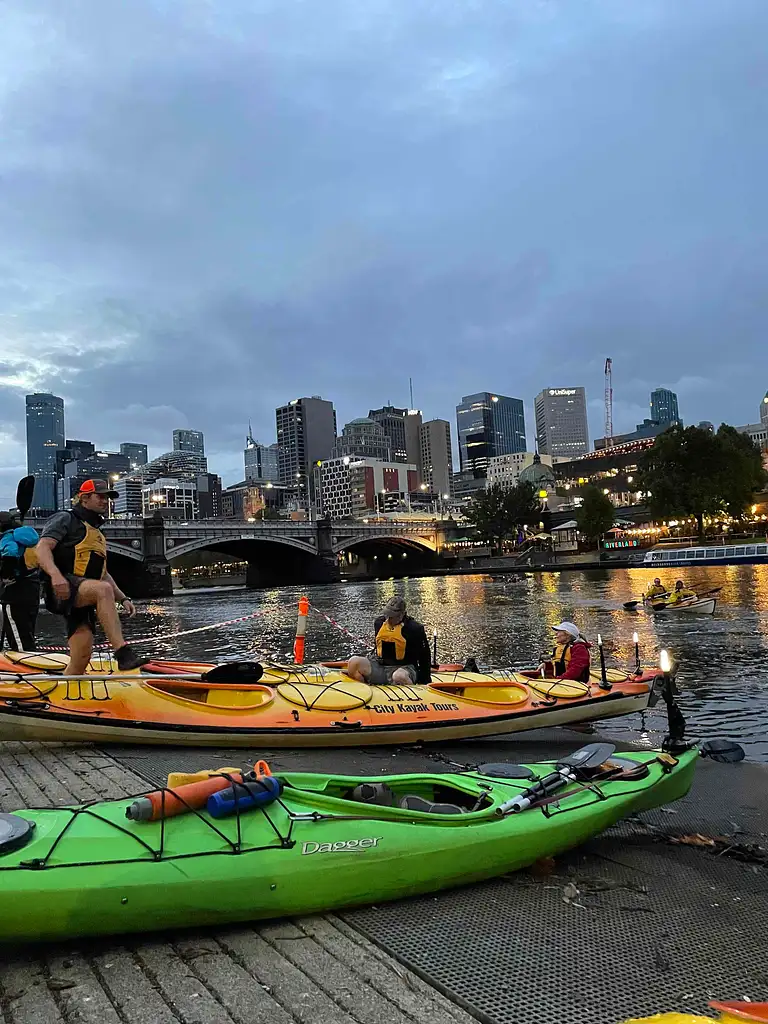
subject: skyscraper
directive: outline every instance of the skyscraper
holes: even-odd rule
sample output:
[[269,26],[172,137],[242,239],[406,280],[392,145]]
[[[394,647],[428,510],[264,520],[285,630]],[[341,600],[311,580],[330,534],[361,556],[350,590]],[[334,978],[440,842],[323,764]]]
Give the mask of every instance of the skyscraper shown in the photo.
[[421,424],[421,454],[422,480],[430,493],[450,496],[453,491],[453,470],[450,425],[447,420],[434,419]]
[[331,458],[350,456],[380,460],[387,462],[392,461],[391,442],[380,423],[368,418],[359,418],[349,422],[343,427],[341,435],[336,439]]
[[524,408],[522,400],[487,392],[462,397],[461,403],[456,408],[461,472],[473,472],[476,477],[485,477],[487,473],[488,458],[526,450]]
[[381,425],[391,442],[392,452],[392,461],[397,462],[408,463],[419,467],[420,457],[420,430],[422,423],[421,411],[395,407],[388,405],[379,409],[369,410],[368,418]]
[[127,456],[132,470],[144,465],[148,462],[148,449],[146,444],[132,443],[122,443],[120,446],[120,454]]
[[336,439],[336,415],[332,402],[324,400],[319,396],[292,399],[288,404],[276,409],[277,443],[279,447],[278,462],[281,483],[298,487],[300,501],[305,507],[312,498],[314,487],[314,478],[312,469],[316,463],[329,457]]
[[550,388],[542,390],[535,399],[536,432],[539,452],[553,457],[570,458],[585,454],[589,451],[589,437],[585,390],[582,386],[574,388]]
[[244,451],[244,459],[245,479],[246,483],[273,482],[279,482],[278,445],[274,444],[268,446],[260,443],[253,438],[250,423]]
[[651,421],[661,424],[671,424],[679,421],[678,403],[677,394],[665,388],[657,388],[650,394]]
[[204,455],[204,436],[202,432],[198,431],[183,429],[175,429],[173,432],[173,449],[176,451],[182,451],[189,452],[200,455]]
[[33,509],[38,512],[53,512],[56,508],[56,474],[57,452],[65,447],[64,417],[64,400],[49,393],[36,393],[26,396],[26,431],[28,472],[36,477],[33,503]]

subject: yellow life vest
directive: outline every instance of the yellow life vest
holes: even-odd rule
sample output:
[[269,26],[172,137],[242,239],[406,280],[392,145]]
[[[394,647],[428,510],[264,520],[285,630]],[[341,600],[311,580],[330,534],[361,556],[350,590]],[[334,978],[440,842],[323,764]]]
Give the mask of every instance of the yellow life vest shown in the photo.
[[383,661],[388,662],[394,661],[401,663],[405,661],[406,643],[402,630],[403,622],[391,627],[386,617],[376,636],[376,649],[378,657]]
[[676,604],[689,599],[693,598],[697,596],[695,592],[687,588],[673,592],[667,602],[669,604]]
[[35,547],[27,547],[24,552],[24,563],[27,570],[31,571],[37,568],[39,564]]
[[667,592],[665,587],[661,585],[652,585],[647,589],[645,597],[650,598],[660,594],[664,594]]
[[95,579],[102,579],[106,573],[106,563],[107,551],[105,535],[98,529],[84,522],[86,533],[82,541],[75,545],[73,571],[74,575]]

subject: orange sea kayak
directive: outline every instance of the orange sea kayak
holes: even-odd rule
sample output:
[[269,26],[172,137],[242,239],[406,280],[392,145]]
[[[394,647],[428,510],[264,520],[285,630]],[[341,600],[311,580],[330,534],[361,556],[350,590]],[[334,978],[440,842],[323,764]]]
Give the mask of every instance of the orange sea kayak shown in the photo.
[[261,680],[245,684],[236,679],[207,682],[203,677],[212,664],[181,662],[152,662],[139,673],[119,674],[111,659],[97,658],[83,679],[58,679],[67,656],[6,653],[0,660],[0,739],[106,742],[180,745],[298,747],[397,744],[479,737],[605,718],[644,710],[654,696],[655,668],[636,676],[609,669],[610,690],[601,689],[598,674],[587,683],[533,679],[509,670],[481,673],[460,670],[434,671],[431,686],[370,685],[350,680],[341,668],[324,665],[289,666],[265,665]]

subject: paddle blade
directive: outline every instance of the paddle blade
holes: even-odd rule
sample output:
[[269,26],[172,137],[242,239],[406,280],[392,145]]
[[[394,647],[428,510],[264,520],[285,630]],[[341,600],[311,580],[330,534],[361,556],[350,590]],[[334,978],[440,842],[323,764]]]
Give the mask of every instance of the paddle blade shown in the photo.
[[35,483],[35,479],[34,475],[28,475],[19,481],[16,494],[16,508],[18,509],[19,517],[23,520],[32,505]]
[[263,666],[257,662],[244,661],[240,662],[223,663],[214,667],[201,675],[201,679],[206,682],[215,683],[251,684],[259,682],[264,672]]
[[640,602],[638,600],[626,602],[622,606],[627,610],[633,610],[637,607]]
[[705,741],[701,744],[699,750],[701,756],[708,758],[720,763],[735,763],[745,759],[745,751],[738,743],[724,739],[719,738]]
[[579,749],[567,757],[557,762],[557,768],[571,767],[580,770],[589,769],[597,767],[609,758],[616,749],[615,745],[610,743],[594,743]]
[[479,766],[478,772],[483,775],[496,778],[509,779],[524,779],[526,780],[535,778],[534,773],[527,767],[519,764],[511,763],[492,763]]

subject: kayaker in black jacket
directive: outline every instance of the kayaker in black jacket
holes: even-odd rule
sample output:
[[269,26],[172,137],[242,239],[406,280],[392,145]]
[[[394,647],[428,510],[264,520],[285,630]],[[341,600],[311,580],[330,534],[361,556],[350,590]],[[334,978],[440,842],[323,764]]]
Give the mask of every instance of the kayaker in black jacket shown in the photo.
[[376,645],[375,655],[370,658],[355,656],[349,659],[347,673],[351,678],[374,685],[384,685],[391,683],[402,685],[417,683],[428,685],[431,681],[431,652],[424,626],[406,614],[406,603],[402,598],[393,597],[375,621]]

